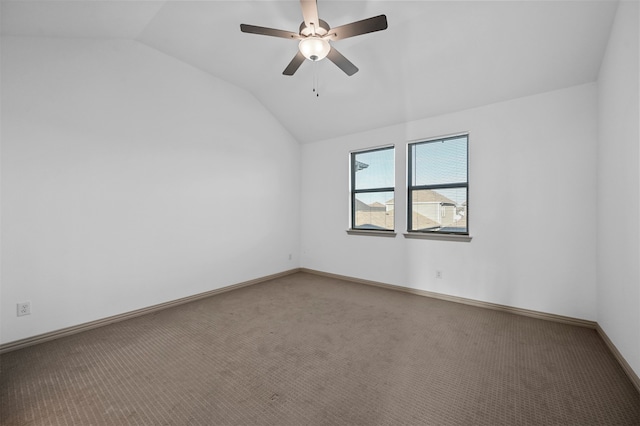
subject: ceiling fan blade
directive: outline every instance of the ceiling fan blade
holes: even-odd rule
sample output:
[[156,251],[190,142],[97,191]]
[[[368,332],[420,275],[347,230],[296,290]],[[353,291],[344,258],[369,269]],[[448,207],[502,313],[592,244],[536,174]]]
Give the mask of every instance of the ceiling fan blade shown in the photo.
[[374,17],[354,22],[337,27],[330,30],[326,37],[332,40],[339,40],[364,34],[387,29],[388,27],[386,15],[380,15]]
[[291,61],[288,65],[283,72],[283,76],[284,75],[292,76],[297,70],[303,62],[304,62],[305,58],[302,53],[299,50],[296,55]]
[[318,28],[319,24],[319,21],[317,5],[317,0],[300,0],[301,7],[304,20],[306,27],[310,28]]
[[357,72],[358,68],[346,58],[332,46],[327,56],[328,59],[330,60],[342,70],[349,76],[351,76]]
[[242,32],[247,33],[263,35],[292,39],[300,39],[301,37],[298,33],[270,28],[245,24],[241,24],[240,27]]

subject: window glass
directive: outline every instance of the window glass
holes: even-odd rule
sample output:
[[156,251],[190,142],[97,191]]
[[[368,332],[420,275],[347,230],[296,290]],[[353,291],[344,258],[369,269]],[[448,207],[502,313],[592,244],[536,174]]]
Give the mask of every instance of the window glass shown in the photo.
[[394,182],[395,178],[394,165],[394,146],[351,153],[351,229],[394,231]]
[[462,182],[467,182],[467,137],[452,139],[413,145],[413,175],[412,180],[414,185],[429,185]]
[[386,192],[366,193],[361,193],[356,195],[354,209],[355,207],[354,228],[365,229],[394,230],[394,196],[393,192],[385,191]]
[[468,135],[409,144],[409,153],[408,230],[415,232],[455,233],[468,234]]
[[381,150],[353,153],[356,163],[355,165],[356,169],[355,190],[390,187],[394,187],[394,162],[393,149],[383,149]]

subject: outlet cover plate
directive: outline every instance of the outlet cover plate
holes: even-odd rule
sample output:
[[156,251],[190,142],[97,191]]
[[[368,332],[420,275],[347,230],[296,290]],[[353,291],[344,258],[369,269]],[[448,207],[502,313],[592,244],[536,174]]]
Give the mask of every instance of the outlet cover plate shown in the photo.
[[21,316],[30,315],[31,313],[31,309],[30,302],[23,302],[17,304],[17,316]]

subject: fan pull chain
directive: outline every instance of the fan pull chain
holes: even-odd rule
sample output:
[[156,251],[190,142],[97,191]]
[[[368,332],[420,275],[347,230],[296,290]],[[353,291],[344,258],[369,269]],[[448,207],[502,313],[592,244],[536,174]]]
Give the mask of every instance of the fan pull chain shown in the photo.
[[318,86],[318,78],[317,63],[315,60],[313,63],[313,93],[315,93],[316,97],[319,97]]

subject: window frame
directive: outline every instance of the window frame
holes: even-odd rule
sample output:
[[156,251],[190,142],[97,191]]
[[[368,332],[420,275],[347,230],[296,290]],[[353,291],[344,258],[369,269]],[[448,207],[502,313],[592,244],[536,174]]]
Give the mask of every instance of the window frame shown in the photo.
[[[393,229],[376,229],[356,227],[356,212],[355,203],[357,194],[365,193],[388,192],[392,193],[395,201],[395,183],[396,179],[395,172],[395,144],[391,144],[377,147],[350,151],[349,155],[350,177],[350,184],[349,188],[350,198],[350,226],[346,233],[353,235],[368,235],[391,236],[395,236],[396,218],[395,213],[395,204],[394,209]],[[394,186],[390,187],[380,187],[364,189],[356,189],[356,173],[358,170],[356,166],[356,156],[360,154],[380,151],[391,150],[393,157],[393,178]]]
[[[407,232],[403,235],[408,238],[418,238],[435,239],[457,241],[470,241],[471,239],[469,231],[470,227],[469,216],[469,133],[465,132],[456,134],[414,141],[407,144],[407,207],[406,211],[407,215]],[[458,189],[460,188],[466,189],[466,232],[459,232],[435,230],[413,230],[413,201],[412,199],[413,191],[422,190],[451,189]],[[466,181],[462,182],[422,185],[414,185],[413,169],[414,169],[413,147],[419,145],[431,143],[444,142],[448,140],[460,139],[462,137],[466,138]]]

